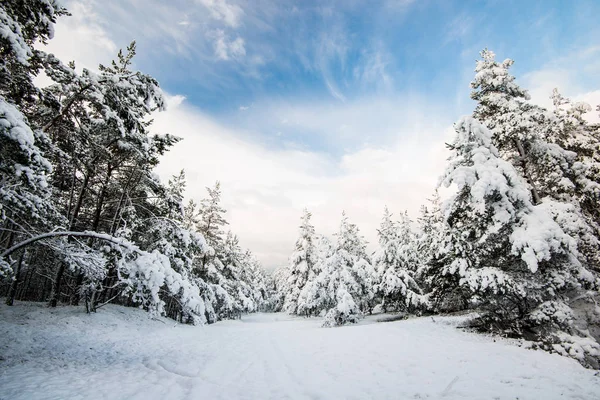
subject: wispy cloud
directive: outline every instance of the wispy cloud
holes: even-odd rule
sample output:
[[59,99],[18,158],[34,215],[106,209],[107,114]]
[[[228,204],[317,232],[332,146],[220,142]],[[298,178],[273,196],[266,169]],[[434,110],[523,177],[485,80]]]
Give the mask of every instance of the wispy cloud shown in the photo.
[[466,12],[462,12],[454,18],[447,24],[445,38],[446,43],[454,41],[458,41],[463,39],[473,32],[474,27],[475,23],[475,18],[473,15]]
[[245,42],[243,38],[237,37],[232,40],[229,39],[223,30],[216,30],[209,35],[214,38],[214,44],[215,56],[220,60],[238,60],[242,58],[246,55]]
[[241,24],[241,20],[244,14],[243,10],[238,5],[230,3],[225,0],[199,0],[200,3],[204,5],[209,12],[211,17],[218,21],[222,21],[226,25],[233,28],[237,28]]
[[393,61],[391,55],[384,49],[382,45],[374,46],[372,50],[364,50],[361,59],[362,62],[354,67],[354,78],[364,86],[374,87],[380,90],[389,91],[393,86],[394,80],[391,74],[388,70]]

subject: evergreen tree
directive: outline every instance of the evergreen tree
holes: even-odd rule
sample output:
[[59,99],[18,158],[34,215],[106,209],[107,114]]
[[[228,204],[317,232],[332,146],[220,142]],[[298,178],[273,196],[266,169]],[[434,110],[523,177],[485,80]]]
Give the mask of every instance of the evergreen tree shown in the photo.
[[374,294],[373,288],[374,270],[366,258],[366,244],[357,227],[349,222],[347,216],[343,213],[339,232],[336,234],[337,240],[333,254],[324,261],[321,272],[315,280],[306,285],[301,292],[298,301],[298,314],[317,315],[326,312],[324,326],[332,326],[355,322],[363,313],[371,311]]
[[417,239],[418,256],[420,261],[418,269],[416,273],[416,280],[426,291],[428,288],[428,284],[423,278],[428,275],[428,270],[431,262],[437,254],[442,245],[442,240],[446,226],[445,226],[441,208],[441,200],[437,189],[429,200],[429,206],[421,205],[420,216],[418,219],[419,225],[419,231]]
[[[8,248],[25,235],[32,235],[61,222],[51,203],[48,199],[51,193],[48,177],[52,170],[52,165],[42,151],[48,140],[44,132],[29,121],[30,112],[38,100],[40,93],[33,83],[33,79],[40,69],[40,52],[33,47],[37,43],[44,43],[52,37],[57,17],[66,14],[66,10],[53,1],[28,0],[24,1],[7,0],[0,5],[0,111],[0,247]],[[3,275],[13,277],[13,272],[9,262],[0,259],[0,279]]]
[[386,207],[378,233],[379,239],[379,248],[373,256],[373,262],[377,277],[377,294],[384,312],[390,311],[416,311],[426,303],[421,294],[421,290],[413,277],[419,262],[416,239],[410,227],[410,221],[406,213],[402,214],[401,223],[392,220],[392,215]]
[[[493,142],[503,159],[511,162],[525,179],[531,191],[534,205],[545,202],[563,229],[576,238],[580,249],[580,260],[592,268],[598,269],[597,253],[594,249],[599,245],[598,208],[600,189],[598,176],[594,171],[598,169],[590,162],[589,155],[594,153],[593,145],[584,151],[584,146],[573,145],[574,137],[585,138],[583,142],[590,143],[590,135],[573,134],[577,126],[581,129],[582,114],[587,108],[579,104],[568,113],[569,117],[554,114],[540,107],[530,103],[528,92],[518,86],[509,71],[514,61],[508,59],[501,63],[496,61],[494,53],[486,49],[481,52],[482,60],[477,62],[475,78],[471,84],[473,91],[470,96],[478,103],[473,115],[491,130]],[[566,102],[558,95],[554,96],[555,103],[559,106]]]
[[[197,225],[197,229],[205,238],[207,242],[212,248],[214,252],[218,253],[224,245],[223,240],[224,231],[223,230],[224,226],[229,224],[224,217],[226,210],[221,205],[221,191],[220,182],[216,181],[214,188],[206,188],[209,196],[201,200],[200,204],[199,213],[200,219]],[[210,260],[210,255],[208,254],[203,257],[202,266],[205,269]]]
[[464,118],[455,125],[457,135],[450,147],[453,153],[443,179],[445,186],[456,185],[458,192],[446,203],[444,212],[447,228],[443,242],[443,247],[433,261],[431,281],[433,289],[432,296],[437,310],[453,310],[475,305],[484,311],[479,320],[482,328],[519,336],[533,333],[539,339],[547,340],[557,329],[572,333],[576,331],[572,325],[572,313],[569,302],[584,285],[589,285],[594,276],[577,262],[576,241],[564,232],[544,206],[533,204],[527,184],[511,164],[501,159],[492,142],[492,133],[472,118]]
[[316,247],[315,246],[315,230],[310,221],[312,215],[309,211],[305,209],[301,218],[300,235],[296,242],[295,250],[290,259],[290,263],[288,273],[288,279],[286,287],[287,293],[285,294],[284,309],[289,313],[296,314],[298,306],[297,303],[300,293],[306,284],[315,279],[319,272],[319,261]]

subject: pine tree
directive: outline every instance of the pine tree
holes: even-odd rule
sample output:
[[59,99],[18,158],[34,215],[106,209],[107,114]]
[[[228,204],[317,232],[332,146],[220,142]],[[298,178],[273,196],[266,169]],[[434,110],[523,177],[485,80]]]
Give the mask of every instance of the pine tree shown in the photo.
[[450,147],[453,153],[443,179],[444,186],[457,185],[458,192],[445,205],[444,214],[447,227],[443,241],[443,247],[433,261],[430,279],[433,288],[432,297],[437,310],[452,310],[476,306],[481,309],[480,327],[521,337],[532,332],[539,338],[548,339],[555,330],[575,331],[571,325],[572,313],[569,304],[570,298],[594,277],[577,262],[576,241],[564,232],[544,206],[533,204],[528,185],[511,164],[501,159],[492,141],[492,133],[472,118],[464,118],[455,125],[457,135]]
[[61,7],[57,1],[51,0],[4,0],[0,6],[0,24],[3,28],[0,32],[0,48],[2,52],[0,59],[0,96],[14,105],[24,108],[24,113],[37,102],[40,93],[33,83],[33,79],[41,68],[40,60],[44,53],[36,49],[35,44],[44,43],[53,38],[55,24],[58,17],[68,14],[65,8]]
[[[44,43],[52,37],[57,17],[66,14],[66,10],[53,1],[43,1],[33,0],[19,1],[7,0],[0,5],[0,96],[0,247],[6,249],[28,236],[33,236],[63,222],[50,201],[51,189],[48,177],[52,171],[52,165],[43,151],[48,141],[47,135],[30,121],[29,117],[40,97],[40,93],[33,83],[33,79],[40,69],[40,52],[33,46],[38,43]],[[17,261],[10,259],[0,259],[0,279],[11,278],[11,288],[16,288],[20,278],[21,267],[29,263],[23,251]],[[16,291],[12,290],[6,302],[11,306]],[[16,271],[12,268],[16,263]]]
[[[528,92],[518,86],[509,71],[514,62],[508,59],[501,63],[496,62],[494,53],[486,49],[481,52],[482,60],[477,62],[475,78],[471,84],[473,91],[470,97],[478,102],[473,115],[492,131],[492,140],[502,158],[512,163],[526,181],[531,191],[534,205],[544,201],[564,230],[576,237],[581,251],[580,260],[592,268],[598,269],[595,249],[599,244],[597,217],[598,209],[596,205],[600,199],[600,187],[594,164],[584,161],[585,156],[581,146],[572,146],[573,130],[577,125],[581,126],[581,114],[588,108],[578,104],[571,112],[569,118],[554,114],[540,107],[530,103]],[[560,107],[566,100],[555,94],[555,103]],[[570,149],[565,147],[571,141]],[[585,137],[585,135],[574,135],[576,137]]]
[[[205,238],[208,244],[212,247],[215,252],[219,252],[223,245],[223,236],[224,234],[223,227],[229,223],[223,218],[226,211],[221,205],[221,191],[220,182],[216,181],[214,188],[206,188],[209,196],[201,200],[199,212],[200,216],[200,220],[197,225],[197,229]],[[203,257],[203,267],[205,267],[210,260],[209,256]]]
[[418,219],[419,227],[419,231],[417,239],[418,256],[420,261],[416,276],[417,280],[424,290],[428,290],[428,284],[423,278],[428,275],[428,268],[441,247],[442,240],[446,226],[445,226],[441,208],[441,200],[437,189],[428,201],[430,206],[422,206],[420,210],[420,216]]
[[554,197],[563,202],[571,204],[574,209],[569,216],[571,220],[572,234],[578,237],[578,246],[584,262],[591,268],[600,271],[600,255],[597,250],[600,245],[600,209],[598,205],[600,201],[600,129],[590,124],[583,118],[584,114],[591,111],[591,106],[582,102],[573,103],[554,89],[551,97],[554,104],[554,116],[553,123],[547,134],[548,140],[553,146],[565,149],[564,154],[568,155],[566,162],[571,172],[571,180],[566,180],[567,185],[561,183],[564,174],[556,173],[557,169],[545,171],[547,178],[555,191]]
[[319,262],[317,251],[315,244],[315,230],[310,221],[312,214],[305,208],[301,220],[300,235],[296,242],[295,250],[290,259],[290,263],[288,273],[288,278],[284,303],[284,310],[289,313],[296,314],[298,307],[298,298],[305,285],[315,279],[320,271],[318,270]]
[[413,277],[419,263],[416,239],[410,227],[410,221],[405,212],[399,224],[392,220],[392,215],[386,206],[378,233],[379,239],[379,248],[373,256],[373,262],[377,277],[377,294],[384,312],[390,311],[416,311],[425,304],[425,300],[421,294],[421,290]]
[[373,304],[374,293],[373,288],[374,270],[366,258],[366,244],[357,227],[349,222],[347,216],[343,213],[339,231],[336,235],[337,241],[332,255],[323,262],[322,270],[316,279],[305,286],[301,292],[298,301],[298,314],[311,315],[317,315],[326,312],[324,326],[333,326],[356,322],[363,313],[370,312]]
[[[68,13],[53,0],[8,1],[0,3],[0,39],[0,216],[0,246],[3,250],[0,262],[0,295],[8,294],[7,303],[13,305],[21,277],[25,275],[24,290],[20,290],[19,299],[48,301],[52,307],[64,300],[76,305],[82,295],[88,311],[93,311],[112,301],[128,305],[139,305],[149,311],[186,322],[203,323],[265,308],[269,283],[256,258],[248,251],[243,250],[234,234],[223,237],[224,211],[219,205],[220,191],[218,183],[200,209],[193,203],[184,208],[185,175],[183,171],[164,185],[153,172],[160,158],[179,138],[169,135],[149,135],[150,114],[164,109],[165,102],[157,80],[131,67],[137,49],[134,41],[108,65],[99,65],[99,73],[85,69],[79,74],[73,61],[66,66],[53,55],[45,53],[34,46],[51,38],[56,18]],[[33,85],[33,77],[42,70],[54,83],[40,90]]]

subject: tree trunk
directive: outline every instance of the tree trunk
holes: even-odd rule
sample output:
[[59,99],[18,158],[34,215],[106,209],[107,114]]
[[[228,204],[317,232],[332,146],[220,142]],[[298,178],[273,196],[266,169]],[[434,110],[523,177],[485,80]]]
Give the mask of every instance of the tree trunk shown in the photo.
[[70,300],[70,304],[74,306],[78,306],[79,305],[80,297],[80,288],[83,283],[84,278],[84,274],[80,272],[77,276],[75,285],[75,289],[72,294]]
[[88,168],[84,176],[84,180],[80,189],[75,206],[72,213],[69,221],[69,225],[68,230],[73,230],[73,229],[82,206],[84,196],[88,186],[91,174],[91,168]]
[[13,306],[16,292],[19,281],[19,277],[23,261],[26,251],[24,250],[19,258],[15,272],[13,280],[11,283],[9,291],[7,296],[6,303],[9,306]]
[[98,231],[101,216],[107,189],[108,185],[109,185],[113,169],[109,164],[107,168],[106,177],[105,181],[103,182],[102,187],[98,196],[93,222],[91,230],[94,231]]
[[534,182],[529,173],[527,166],[527,155],[520,139],[515,139],[515,144],[519,153],[521,163],[523,170],[524,175],[527,181],[531,187],[531,191],[534,202],[534,205],[541,204],[541,199],[539,193]]
[[52,283],[52,287],[50,297],[48,304],[49,307],[56,307],[57,305],[58,299],[60,292],[62,279],[66,266],[65,262],[60,261],[58,264],[58,268],[54,279]]
[[33,268],[29,267],[25,275],[24,283],[19,293],[18,299],[21,301],[27,296],[31,282],[32,277],[33,273]]
[[[121,195],[119,201],[118,206],[113,217],[110,233],[113,234],[117,231],[119,225],[118,220],[125,202],[129,190],[135,188],[139,183],[143,175],[141,172],[137,178],[135,174],[139,171],[135,167],[129,176],[125,185],[123,186]],[[134,181],[135,176],[135,182],[131,185],[132,181]]]
[[[73,230],[79,213],[83,203],[83,199],[89,183],[92,168],[86,168],[86,172],[84,176],[84,180],[78,195],[76,204],[71,215],[68,229],[69,231]],[[62,279],[66,266],[64,262],[60,262],[52,286],[50,298],[48,305],[51,307],[56,307],[60,293]]]

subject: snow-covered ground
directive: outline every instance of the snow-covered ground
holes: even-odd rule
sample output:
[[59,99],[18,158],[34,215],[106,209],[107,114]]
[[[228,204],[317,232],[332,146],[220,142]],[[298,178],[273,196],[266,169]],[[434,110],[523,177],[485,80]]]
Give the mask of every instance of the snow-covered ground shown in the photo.
[[148,314],[136,309],[108,306],[91,315],[84,314],[81,308],[65,307],[50,310],[38,304],[25,303],[14,307],[0,306],[0,399],[314,399],[591,399],[600,399],[600,378],[570,359],[526,349],[492,338],[464,332],[456,328],[457,318],[423,318],[384,323],[368,320],[359,325],[339,328],[320,328],[321,321],[289,317],[282,314],[258,314],[202,327],[179,325],[170,320],[150,320]]

